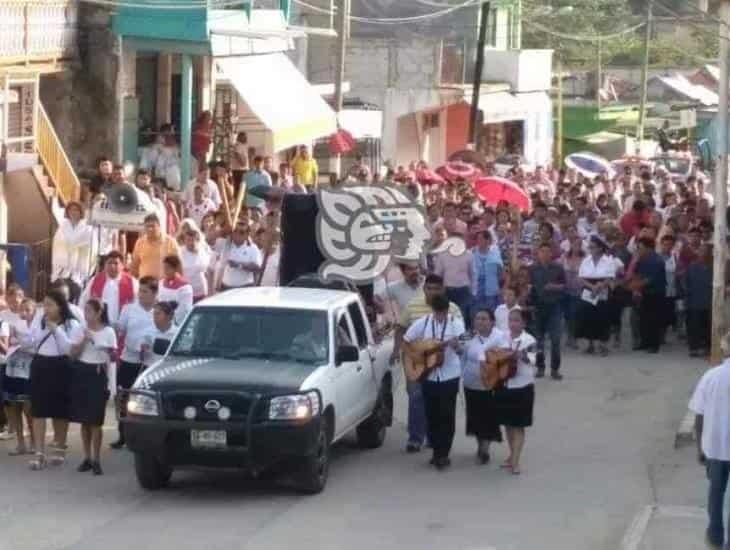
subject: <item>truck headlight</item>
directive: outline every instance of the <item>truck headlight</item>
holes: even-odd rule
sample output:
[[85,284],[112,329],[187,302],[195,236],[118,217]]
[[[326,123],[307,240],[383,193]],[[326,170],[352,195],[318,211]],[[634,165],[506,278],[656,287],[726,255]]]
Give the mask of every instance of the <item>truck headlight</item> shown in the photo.
[[321,407],[319,395],[316,391],[312,391],[305,394],[299,394],[275,397],[271,399],[269,407],[269,419],[274,420],[299,420],[311,418],[319,414]]
[[134,415],[155,416],[159,415],[157,395],[151,394],[134,392],[130,394],[127,404],[127,412]]

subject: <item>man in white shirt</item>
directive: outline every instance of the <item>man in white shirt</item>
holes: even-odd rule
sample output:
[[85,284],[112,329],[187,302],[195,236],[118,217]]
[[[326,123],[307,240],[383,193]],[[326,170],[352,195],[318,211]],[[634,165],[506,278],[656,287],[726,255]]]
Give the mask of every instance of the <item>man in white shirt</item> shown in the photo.
[[253,242],[250,237],[250,226],[244,222],[237,225],[225,250],[222,255],[219,268],[222,272],[219,285],[222,290],[245,287],[255,285],[256,277],[262,267],[262,255],[260,250]]
[[108,318],[111,324],[116,323],[122,308],[126,305],[133,302],[138,290],[138,282],[134,277],[123,271],[123,257],[118,251],[112,251],[105,259],[103,272],[99,273],[89,281],[80,298],[79,305],[82,311],[90,298],[100,299],[106,306]]
[[427,373],[422,382],[422,388],[426,414],[428,437],[433,449],[431,464],[440,470],[450,467],[449,455],[455,432],[455,416],[456,402],[461,374],[461,363],[457,353],[459,346],[459,337],[465,332],[463,320],[449,312],[449,299],[440,293],[431,299],[432,313],[417,320],[408,329],[403,338],[403,348],[406,353],[410,352],[412,343],[421,340],[437,340],[442,343],[443,361],[441,365]]
[[199,186],[202,188],[204,197],[209,198],[212,202],[217,210],[222,205],[222,200],[218,186],[215,182],[210,179],[210,171],[208,165],[202,165],[199,170],[195,179],[190,182],[183,193],[183,201],[186,205],[192,203],[194,199],[194,187]]
[[706,464],[709,485],[708,506],[709,524],[706,532],[707,542],[714,547],[719,548],[726,542],[730,542],[730,528],[726,538],[723,523],[723,512],[724,498],[730,474],[730,332],[722,338],[721,346],[725,359],[722,364],[707,371],[700,380],[689,404],[689,409],[695,413],[695,426],[699,461]]
[[[117,372],[117,387],[122,390],[128,390],[134,383],[144,367],[145,361],[143,346],[147,337],[155,331],[153,316],[153,307],[156,301],[158,289],[158,281],[152,277],[142,277],[139,282],[139,288],[136,301],[123,307],[118,321],[113,325],[120,337],[118,341],[124,343]],[[119,439],[110,445],[114,449],[120,449],[124,446],[125,441],[121,423],[119,423]],[[120,399],[120,416],[125,409]]]

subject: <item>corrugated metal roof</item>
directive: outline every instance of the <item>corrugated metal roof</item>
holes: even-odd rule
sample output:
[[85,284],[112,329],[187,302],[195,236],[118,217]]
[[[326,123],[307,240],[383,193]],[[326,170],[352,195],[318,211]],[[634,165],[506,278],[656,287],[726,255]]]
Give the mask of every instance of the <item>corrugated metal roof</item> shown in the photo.
[[713,105],[717,105],[719,100],[718,94],[700,85],[694,84],[681,74],[673,74],[675,75],[655,76],[651,80],[660,82],[665,86],[678,94],[707,106]]

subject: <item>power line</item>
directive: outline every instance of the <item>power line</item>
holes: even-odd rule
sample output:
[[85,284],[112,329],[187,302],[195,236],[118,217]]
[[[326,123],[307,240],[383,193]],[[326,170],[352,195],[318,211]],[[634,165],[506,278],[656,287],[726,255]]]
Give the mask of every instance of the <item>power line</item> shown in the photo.
[[635,25],[614,33],[603,35],[575,35],[554,31],[540,24],[525,18],[524,17],[523,23],[549,35],[568,40],[583,42],[594,42],[610,40],[633,32],[641,28],[646,25],[646,21],[644,21]]
[[[350,15],[349,19],[356,22],[372,24],[397,24],[413,22],[419,22],[437,18],[444,16],[461,9],[479,4],[481,0],[466,0],[464,2],[439,11],[429,13],[416,16],[392,18],[372,18]],[[302,0],[293,0],[296,4],[316,12],[329,16],[334,14],[336,10],[331,10],[312,5]]]

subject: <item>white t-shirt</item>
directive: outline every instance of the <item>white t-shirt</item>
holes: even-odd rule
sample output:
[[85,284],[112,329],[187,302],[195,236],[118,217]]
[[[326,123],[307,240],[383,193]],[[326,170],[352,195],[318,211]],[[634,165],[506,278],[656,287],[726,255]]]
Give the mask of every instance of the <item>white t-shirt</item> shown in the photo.
[[227,287],[240,287],[248,285],[252,285],[255,281],[255,277],[253,272],[236,267],[232,267],[228,262],[243,263],[250,263],[252,262],[261,267],[262,263],[262,255],[260,249],[253,243],[236,246],[232,241],[229,247],[222,257],[223,267],[223,272],[222,283]]
[[703,415],[703,429],[701,443],[702,451],[708,459],[726,461],[730,461],[730,398],[730,359],[726,359],[722,364],[707,371],[701,378],[689,403],[689,409],[699,415]]
[[486,389],[481,378],[481,362],[485,360],[487,350],[499,348],[509,348],[510,341],[506,333],[496,328],[494,328],[488,336],[484,337],[478,334],[466,343],[463,358],[463,387],[469,389],[482,390]]
[[507,334],[509,333],[509,316],[512,311],[517,310],[521,310],[521,307],[517,304],[516,304],[510,308],[505,304],[501,304],[494,310],[495,320],[495,325],[497,329]]
[[204,197],[201,203],[198,204],[192,201],[187,204],[187,208],[189,215],[196,223],[199,228],[201,226],[203,218],[210,212],[215,212],[217,209],[215,205],[210,198]]
[[180,255],[183,268],[183,274],[185,278],[190,284],[193,290],[193,297],[200,297],[208,295],[208,283],[207,274],[210,264],[211,258],[205,247],[200,246],[197,252],[192,252],[185,247],[181,249]]
[[[615,278],[618,268],[617,259],[604,253],[596,263],[591,255],[583,259],[579,268],[578,276],[583,279],[611,279]],[[596,295],[586,287],[581,294],[581,298],[586,301],[595,304],[598,300],[602,301],[608,299],[608,291],[605,290]]]
[[[86,342],[78,359],[80,362],[93,365],[108,365],[111,360],[110,351],[117,348],[117,340],[115,330],[109,326],[107,326],[98,331],[91,331],[92,340]],[[79,344],[84,340],[85,334],[84,328],[79,326],[74,331],[72,338],[74,344]]]
[[22,337],[21,344],[24,348],[37,351],[38,355],[46,357],[58,357],[68,355],[72,343],[71,336],[78,328],[83,326],[80,322],[75,319],[70,319],[66,323],[57,326],[53,332],[49,334],[49,327],[43,327],[44,315],[36,315],[31,325],[30,330]]
[[120,334],[125,334],[124,347],[120,359],[126,362],[135,364],[142,363],[141,349],[147,335],[153,333],[155,329],[153,318],[153,308],[146,310],[137,302],[126,305],[123,309],[116,327]]
[[[418,319],[409,327],[404,336],[406,342],[428,339],[447,341],[461,336],[465,330],[463,320],[449,312],[445,325],[435,320],[432,313]],[[451,346],[447,346],[444,355],[444,361],[441,367],[432,370],[428,376],[429,381],[441,382],[459,378],[461,374],[461,362],[456,352]]]
[[505,382],[508,389],[515,389],[522,388],[534,383],[535,377],[535,367],[534,367],[536,356],[535,351],[536,339],[524,330],[517,338],[512,338],[507,336],[510,348],[517,351],[526,351],[527,358],[522,354],[518,355],[516,375]]
[[162,359],[164,357],[153,352],[154,341],[158,339],[170,341],[170,343],[174,340],[178,327],[174,324],[166,331],[161,331],[155,327],[152,332],[147,335],[145,339],[145,344],[149,350],[148,352],[144,354],[144,365],[149,366],[153,365]]

